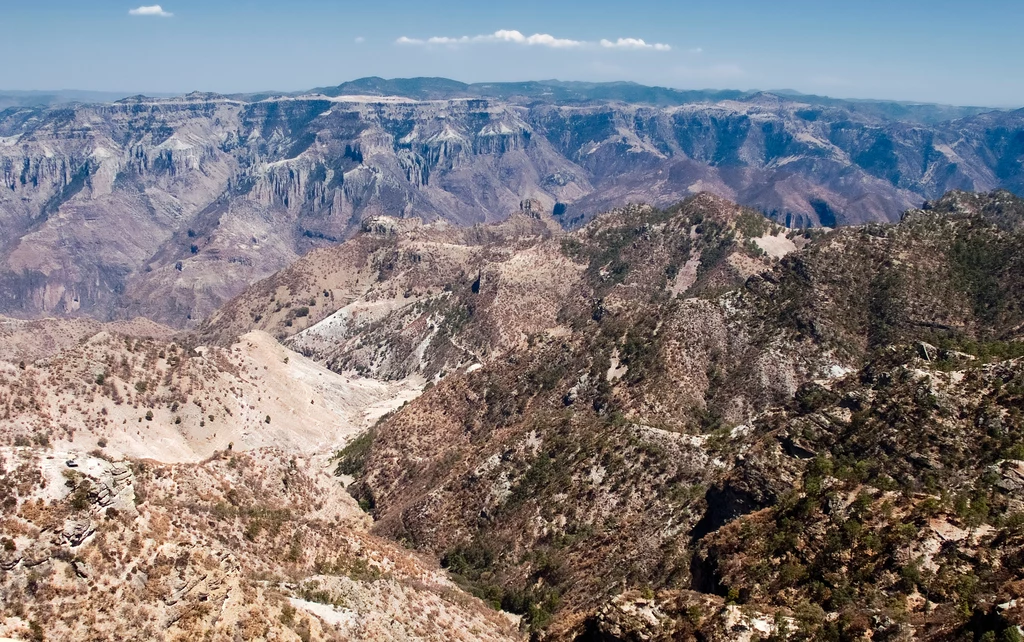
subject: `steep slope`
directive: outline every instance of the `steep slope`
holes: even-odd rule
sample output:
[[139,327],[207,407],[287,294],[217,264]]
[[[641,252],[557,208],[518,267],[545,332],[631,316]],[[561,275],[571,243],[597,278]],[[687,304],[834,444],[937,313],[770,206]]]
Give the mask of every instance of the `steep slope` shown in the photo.
[[569,165],[541,138],[529,144],[529,129],[511,106],[462,101],[418,103],[410,100],[308,97],[246,103],[210,95],[192,95],[169,101],[134,99],[113,104],[8,113],[0,124],[0,160],[6,188],[0,202],[0,220],[10,232],[2,249],[5,264],[3,309],[14,313],[85,313],[106,319],[118,308],[181,327],[197,322],[246,285],[289,264],[312,247],[346,238],[369,215],[410,213],[464,224],[503,217],[532,192],[571,201],[590,185],[540,190],[541,172],[570,174]]
[[[920,344],[916,350],[889,349],[862,371],[833,385],[805,387],[791,408],[766,417],[753,428],[760,438],[746,450],[723,491],[767,462],[789,468],[798,480],[765,509],[740,517],[698,543],[695,561],[709,586],[739,602],[786,608],[797,617],[803,637],[857,639],[864,635],[894,639],[983,639],[986,634],[1017,640],[1024,613],[1016,604],[1021,595],[1020,557],[1022,553],[1020,475],[1024,450],[1024,362],[1019,358],[992,363]],[[1024,344],[1017,343],[1013,354],[1024,354]]]
[[[111,104],[8,109],[0,115],[0,222],[7,233],[0,245],[0,313],[19,316],[89,315],[101,320],[142,315],[178,328],[193,327],[249,284],[280,270],[313,248],[344,240],[375,215],[412,216],[466,225],[503,219],[524,199],[535,199],[567,227],[579,226],[599,212],[637,201],[663,207],[703,190],[770,212],[775,219],[792,227],[894,220],[902,211],[952,189],[1021,189],[1022,112],[933,111],[763,94],[681,94],[632,86],[519,85],[470,88],[426,78],[407,82],[369,79],[322,95],[238,97],[196,94],[173,99],[130,98]],[[406,91],[423,99],[383,93]],[[562,98],[536,100],[542,92]]]
[[263,332],[250,331],[228,346],[196,346],[181,338],[116,335],[113,328],[147,330],[147,325],[48,320],[43,322],[10,322],[2,353],[24,356],[18,363],[0,361],[0,497],[4,510],[0,530],[0,637],[19,639],[136,639],[373,640],[520,640],[516,618],[497,612],[462,592],[437,565],[367,532],[368,518],[332,473],[331,452],[418,393],[423,381],[415,377],[389,383],[332,372],[283,347]]
[[808,383],[788,407],[768,414],[715,447],[730,470],[707,491],[707,511],[690,539],[692,590],[683,583],[634,588],[613,597],[581,626],[579,640],[674,639],[907,640],[1020,640],[1021,552],[1021,418],[1024,366],[1019,357],[988,364],[971,356],[921,344],[915,349],[888,349],[862,371],[835,381]]
[[0,523],[3,550],[0,554],[0,636],[22,639],[227,640],[514,640],[519,639],[514,622],[460,592],[435,565],[366,532],[366,518],[318,460],[267,449],[244,454],[222,451],[200,464],[165,465],[150,461],[120,461],[101,455],[7,447],[0,449],[0,486],[3,490],[4,516]]
[[[536,202],[524,201],[518,213],[501,223],[460,229],[443,223],[423,224],[417,220],[371,219],[354,239],[335,247],[318,250],[274,276],[251,287],[208,320],[196,332],[202,341],[225,345],[252,326],[273,333],[288,345],[338,371],[352,369],[384,379],[400,379],[415,373],[433,377],[447,366],[456,367],[475,353],[516,345],[527,335],[556,324],[557,300],[568,295],[577,272],[558,247],[559,228],[549,216],[535,213]],[[535,307],[529,316],[512,307],[523,304],[523,297],[547,308]],[[475,314],[472,334],[458,331]],[[495,300],[494,290],[509,291]],[[450,340],[458,332],[458,346]]]
[[[250,617],[268,636],[357,637],[508,637],[505,615],[481,611],[436,570],[386,541],[397,541],[440,563],[459,588],[522,618],[522,632],[553,640],[704,640],[1018,639],[1021,611],[1021,471],[1024,467],[1024,202],[1008,193],[953,193],[905,214],[899,223],[794,231],[716,196],[701,193],[665,209],[635,205],[610,212],[573,231],[563,231],[535,200],[501,223],[469,227],[384,217],[368,218],[348,242],[318,250],[241,293],[194,333],[173,340],[85,334],[42,359],[4,365],[2,386],[9,506],[2,587],[11,596],[44,588],[4,616],[12,634],[49,623],[58,634],[113,630],[117,617],[86,623],[51,617],[54,595],[73,609],[127,589],[134,577],[91,529],[154,541],[131,554],[152,587],[141,610],[120,615],[168,623],[170,635],[213,635]],[[119,501],[128,467],[102,463],[125,454],[187,462],[135,468],[143,515],[80,516],[91,502]],[[112,579],[68,586],[80,558]],[[193,551],[167,576],[159,550],[164,543]],[[370,535],[361,530],[352,498],[375,518]],[[404,629],[383,629],[380,610],[389,604]],[[232,553],[231,565],[202,557],[202,548]],[[227,615],[215,621],[201,604],[212,600]],[[240,594],[253,606],[247,617],[233,607]],[[353,497],[326,476],[332,466]],[[191,614],[182,618],[176,605],[183,594]],[[54,571],[32,571],[37,556]]]
[[[267,293],[282,293],[289,284],[300,284],[301,299],[314,290],[323,265],[339,265],[382,234],[390,241],[386,271],[371,263],[378,280],[362,295],[345,303],[339,311],[317,310],[324,319],[294,333],[286,342],[337,368],[353,367],[379,377],[400,377],[416,371],[437,382],[427,394],[430,404],[414,402],[377,427],[372,456],[389,463],[360,486],[359,495],[367,505],[426,493],[437,510],[391,517],[381,512],[380,531],[441,552],[460,543],[466,534],[464,518],[473,523],[493,509],[494,498],[466,499],[461,481],[445,492],[425,480],[457,479],[465,465],[479,465],[476,449],[486,449],[486,460],[499,439],[517,432],[525,415],[540,423],[562,423],[566,405],[582,410],[582,421],[563,436],[564,443],[588,442],[595,426],[611,421],[625,431],[624,407],[671,408],[677,430],[712,424],[718,414],[744,418],[772,401],[789,398],[800,378],[828,372],[833,362],[795,352],[787,359],[750,359],[760,338],[737,337],[734,346],[727,345],[731,327],[725,310],[699,298],[674,298],[674,293],[712,297],[743,283],[750,275],[767,268],[808,239],[780,229],[759,214],[704,194],[666,211],[639,206],[609,214],[577,233],[553,235],[541,219],[518,215],[502,225],[459,231],[437,226],[406,227],[381,219],[344,246],[319,252],[276,277],[255,286],[226,307],[228,319],[269,319],[276,308]],[[763,381],[744,390],[741,404],[719,402],[709,360],[720,361],[723,375]],[[673,338],[671,366],[659,373],[642,337],[651,333]],[[707,477],[705,458],[680,452],[678,475],[695,483]],[[522,443],[504,455],[517,466],[526,465],[539,446],[529,432]],[[358,474],[367,440],[359,440],[345,453],[340,470]],[[551,596],[525,594],[504,605],[523,613],[542,606]],[[598,595],[605,576],[596,573],[578,589]],[[529,410],[541,397],[552,400],[550,416]],[[508,542],[510,554],[535,548],[529,538],[521,546]],[[616,568],[621,553],[609,551],[603,563]],[[616,437],[608,447],[629,448]],[[542,626],[544,617],[534,613],[534,627]],[[735,350],[726,357],[710,356],[724,350]],[[618,385],[648,380],[649,386]],[[506,500],[510,480],[497,501]],[[536,528],[516,523],[530,534]]]
[[228,347],[193,347],[166,340],[152,340],[99,332],[54,355],[36,361],[0,362],[0,409],[4,442],[16,444],[51,444],[56,447],[89,450],[99,444],[114,455],[171,462],[196,462],[228,447],[239,450],[272,447],[298,453],[327,452],[373,424],[377,418],[419,394],[423,381],[414,377],[390,383],[367,379],[348,372],[339,375],[286,349],[264,333],[250,332]]
[[[352,369],[388,380],[418,373],[431,378],[531,346],[539,339],[572,335],[574,315],[602,315],[606,310],[649,305],[649,300],[733,287],[806,241],[800,233],[789,233],[754,212],[705,194],[667,211],[640,206],[613,212],[579,233],[564,234],[547,216],[534,214],[536,202],[524,201],[521,212],[502,223],[463,229],[382,218],[370,221],[354,239],[335,248],[321,250],[243,293],[202,326],[197,335],[205,342],[225,344],[253,325],[275,333],[286,344],[338,370]],[[343,284],[340,289],[325,288],[320,284]]]
[[[579,280],[561,300],[556,327],[480,359],[480,365],[450,374],[339,456],[339,472],[358,476],[352,491],[375,512],[376,530],[437,556],[477,594],[527,616],[531,628],[564,640],[581,634],[586,639],[667,639],[700,629],[709,639],[729,639],[741,629],[767,636],[785,626],[807,639],[851,639],[873,627],[877,636],[921,634],[934,640],[976,631],[1002,634],[1018,616],[994,607],[1015,597],[1013,563],[1017,544],[999,510],[1013,510],[1014,479],[994,489],[990,467],[1016,455],[1022,441],[1018,392],[1022,293],[1021,202],[1006,193],[978,196],[956,193],[905,216],[901,224],[815,232],[806,247],[774,260],[754,250],[781,242],[767,222],[705,195],[666,211],[636,210],[610,215],[557,242],[579,268]],[[985,512],[978,559],[952,559],[948,572],[970,567],[980,583],[972,589],[937,588],[917,602],[915,584],[878,579],[879,600],[842,598],[846,566],[832,558],[837,544],[815,530],[813,464],[839,469],[846,491],[893,503],[892,516],[857,520],[865,530],[883,538],[921,502],[934,501],[938,533],[965,526],[972,500],[1003,508]],[[897,573],[935,543],[928,531],[907,532],[890,542],[863,544],[878,573]],[[784,529],[763,556],[744,557],[733,530]],[[458,331],[471,338],[486,321],[485,279],[475,294],[482,301]],[[840,495],[823,509],[840,530],[850,521]],[[698,252],[693,281],[675,298],[671,286]],[[778,569],[789,558],[824,570]],[[827,611],[806,612],[804,600],[820,603]],[[854,591],[874,590],[858,574]],[[881,603],[908,598],[901,611]],[[996,429],[980,418],[1000,418]],[[813,414],[830,405],[826,420]]]

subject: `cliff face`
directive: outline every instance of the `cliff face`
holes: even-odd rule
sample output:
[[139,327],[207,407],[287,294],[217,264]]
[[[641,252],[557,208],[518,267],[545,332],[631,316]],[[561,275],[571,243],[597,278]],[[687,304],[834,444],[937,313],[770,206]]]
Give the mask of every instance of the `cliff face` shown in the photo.
[[755,100],[658,108],[610,106],[599,108],[548,107],[536,115],[536,122],[559,151],[585,168],[598,189],[569,207],[570,219],[589,219],[594,212],[640,198],[662,204],[703,189],[764,210],[781,222],[796,226],[851,224],[896,220],[899,212],[954,189],[989,190],[999,187],[1020,190],[1021,127],[1024,117],[1020,112],[986,114],[931,126],[859,117],[840,107],[817,107],[765,96]]
[[0,114],[0,271],[0,312],[22,316],[87,314],[103,320],[141,314],[178,327],[192,326],[250,283],[276,271],[314,247],[347,239],[365,219],[379,215],[441,219],[461,225],[502,220],[525,198],[534,199],[567,226],[579,225],[596,213],[631,201],[665,205],[698,191],[709,191],[770,212],[778,221],[796,226],[894,220],[903,210],[951,189],[1023,189],[1024,113],[987,113],[937,124],[903,122],[834,105],[811,105],[766,95],[720,102],[651,107],[615,102],[565,103],[488,98],[416,100],[383,96],[297,96],[245,101],[209,94],[192,94],[176,99],[133,98],[110,104],[8,109]]
[[479,101],[425,103],[313,99],[266,101],[248,104],[207,95],[191,95],[175,101],[135,100],[109,105],[43,110],[11,110],[0,120],[0,222],[7,232],[1,242],[3,310],[13,314],[87,314],[106,318],[141,312],[180,327],[202,318],[249,283],[282,268],[314,246],[339,241],[351,234],[364,218],[382,213],[446,219],[461,224],[498,219],[515,209],[523,194],[540,196],[549,210],[557,199],[573,200],[592,188],[585,180],[544,190],[536,166],[566,175],[580,174],[543,139],[532,140],[528,124],[510,107]]

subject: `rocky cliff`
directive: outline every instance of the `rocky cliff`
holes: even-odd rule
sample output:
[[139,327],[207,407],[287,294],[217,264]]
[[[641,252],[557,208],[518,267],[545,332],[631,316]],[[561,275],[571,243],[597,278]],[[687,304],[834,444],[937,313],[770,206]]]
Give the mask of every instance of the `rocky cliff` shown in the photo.
[[904,210],[952,189],[1024,189],[1021,169],[1023,113],[962,111],[962,118],[942,121],[938,110],[927,119],[835,101],[805,100],[768,95],[677,96],[667,103],[661,94],[612,92],[615,101],[558,88],[562,103],[511,86],[477,97],[451,88],[425,99],[345,93],[388,89],[372,84],[311,95],[231,98],[201,93],[173,99],[129,98],[116,103],[8,109],[0,114],[0,221],[6,233],[0,243],[0,313],[24,316],[41,314],[90,315],[105,320],[142,314],[177,327],[193,326],[245,286],[284,267],[313,248],[348,238],[368,218],[379,215],[440,219],[461,225],[500,220],[530,197],[570,228],[600,212],[632,201],[664,205],[698,191],[709,191],[766,211],[779,222],[795,227],[893,220]]

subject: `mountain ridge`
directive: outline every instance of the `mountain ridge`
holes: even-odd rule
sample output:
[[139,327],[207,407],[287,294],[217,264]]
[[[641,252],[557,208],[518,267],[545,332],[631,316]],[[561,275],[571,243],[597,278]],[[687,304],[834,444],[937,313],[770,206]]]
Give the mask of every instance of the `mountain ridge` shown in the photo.
[[[1013,597],[1020,538],[999,516],[1021,506],[1011,483],[1020,433],[1022,236],[1000,226],[1006,206],[1018,212],[1022,201],[1006,194],[982,196],[954,193],[899,223],[813,234],[808,244],[725,282],[713,280],[714,271],[756,258],[742,232],[749,224],[740,211],[701,196],[667,213],[600,219],[580,233],[594,280],[559,318],[572,332],[548,331],[511,351],[496,352],[478,368],[463,368],[376,427],[369,448],[338,453],[345,470],[360,471],[353,491],[375,511],[377,531],[434,553],[474,592],[526,613],[535,628],[560,639],[731,639],[744,630],[809,639],[854,639],[866,633],[898,639],[954,639],[963,630],[1001,633],[1020,622],[1020,611],[997,607]],[[664,246],[699,258],[706,289],[676,298],[664,297]],[[944,533],[987,554],[973,559],[934,545]],[[870,592],[910,597],[899,616]],[[672,237],[701,225],[700,244],[675,246]],[[973,518],[990,525],[977,540],[958,534]],[[952,578],[966,573],[987,587],[972,593]],[[469,337],[488,316],[478,309],[462,332]],[[989,256],[982,278],[971,266]],[[931,570],[922,576],[911,575],[916,562]],[[846,580],[847,563],[861,575]],[[954,615],[962,600],[967,616]]]
[[[624,98],[633,90],[633,98],[624,102],[644,102],[636,96],[653,96],[678,104],[703,100],[712,102],[730,98],[747,98],[760,94],[802,99],[817,104],[854,103],[904,109],[906,115],[916,110],[923,112],[934,111],[933,115],[921,115],[925,122],[934,122],[940,118],[949,120],[986,111],[1010,111],[1017,108],[958,105],[894,99],[840,98],[806,93],[791,89],[748,90],[730,89],[681,89],[647,85],[631,81],[564,81],[553,79],[530,81],[479,82],[468,83],[441,77],[385,78],[373,76],[360,78],[334,85],[296,91],[277,91],[271,90],[220,94],[226,97],[249,101],[254,101],[276,96],[293,96],[319,94],[332,96],[363,93],[382,95],[402,95],[422,99],[430,96],[448,99],[455,97],[507,97],[518,92],[535,96],[546,91],[552,100],[551,89],[559,89],[572,93],[581,100],[608,99],[608,92],[619,91]],[[204,92],[166,93],[98,92],[86,90],[39,90],[21,91],[0,89],[0,111],[9,107],[51,106],[69,103],[114,102],[135,96],[166,98]]]
[[[901,212],[953,189],[1024,189],[1024,112],[989,112],[926,126],[851,107],[820,105],[761,94],[747,98],[659,107],[602,100],[563,102],[472,97],[420,100],[392,96],[318,95],[265,97],[253,102],[213,94],[195,93],[172,99],[130,98],[114,104],[7,110],[0,119],[0,219],[9,233],[0,245],[0,280],[5,284],[0,313],[13,316],[90,315],[104,321],[148,312],[157,322],[191,328],[250,283],[279,270],[312,249],[339,242],[357,231],[363,220],[379,215],[416,216],[467,225],[503,219],[531,198],[568,228],[580,226],[599,212],[637,201],[664,206],[703,190],[761,209],[788,226],[836,225],[895,220]],[[575,83],[541,86],[578,94]]]
[[[199,636],[253,623],[283,639],[354,637],[538,639],[607,642],[683,639],[730,640],[1014,640],[1024,619],[1024,529],[1024,201],[1004,190],[983,194],[953,191],[889,223],[792,230],[716,195],[700,193],[667,207],[627,205],[566,231],[540,203],[526,200],[505,220],[471,226],[398,217],[368,217],[349,240],[313,251],[234,297],[197,329],[171,337],[147,323],[104,327],[75,321],[5,322],[12,349],[0,353],[1,485],[13,516],[1,520],[0,591],[21,600],[1,615],[2,633],[110,631],[120,620],[105,611],[93,621],[52,617],[56,589],[69,614],[138,588],[149,619],[133,606],[109,613],[167,623],[176,634]],[[175,464],[123,459],[169,453],[176,438],[186,443]],[[32,333],[60,337],[53,352],[25,340]],[[399,619],[400,633],[380,628],[381,609]]]

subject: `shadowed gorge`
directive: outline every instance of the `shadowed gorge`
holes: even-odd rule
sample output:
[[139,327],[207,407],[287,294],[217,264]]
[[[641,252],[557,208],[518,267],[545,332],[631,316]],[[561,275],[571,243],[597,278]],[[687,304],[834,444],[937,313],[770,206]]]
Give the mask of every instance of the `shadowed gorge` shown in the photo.
[[11,107],[0,119],[0,269],[0,639],[341,641],[831,641],[1020,642],[1024,621],[1024,201],[1020,197],[1020,112],[736,92],[680,92],[624,83],[489,83],[371,78],[295,95],[135,97],[111,103]]
[[0,221],[6,232],[0,247],[0,314],[90,316],[106,321],[144,315],[177,328],[192,328],[248,285],[281,269],[312,249],[349,239],[366,219],[382,215],[447,221],[460,225],[498,221],[530,198],[567,228],[579,227],[598,213],[637,201],[664,207],[697,192],[707,191],[754,208],[789,227],[831,226],[896,220],[903,211],[951,190],[1022,190],[1022,112],[738,92],[687,92],[620,83],[495,83],[468,85],[440,79],[384,80],[370,78],[307,94],[236,96],[196,93],[177,98],[126,98],[114,103],[12,107],[0,113]]

